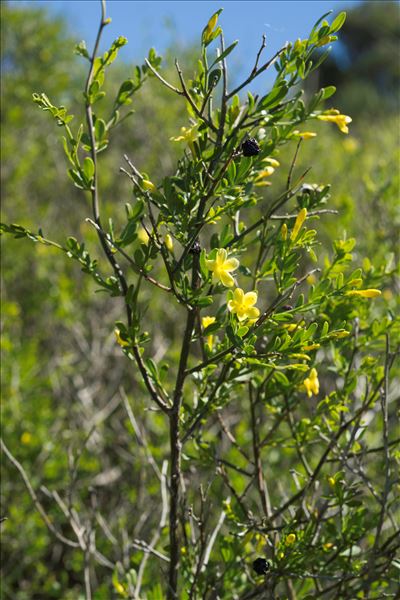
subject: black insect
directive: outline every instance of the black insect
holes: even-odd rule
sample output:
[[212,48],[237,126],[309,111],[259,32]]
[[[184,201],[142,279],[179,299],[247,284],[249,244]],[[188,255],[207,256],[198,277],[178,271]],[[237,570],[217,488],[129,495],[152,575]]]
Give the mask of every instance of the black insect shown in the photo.
[[252,564],[254,570],[258,575],[262,575],[267,573],[267,572],[270,568],[270,566],[269,562],[265,559],[261,557],[258,557],[258,558],[254,560],[253,565]]
[[288,311],[293,310],[293,306],[289,305],[291,304],[286,304],[281,307],[282,312],[283,311]]
[[242,143],[241,148],[243,155],[247,157],[257,155],[260,151],[260,147],[257,142],[254,138],[250,138],[248,139]]

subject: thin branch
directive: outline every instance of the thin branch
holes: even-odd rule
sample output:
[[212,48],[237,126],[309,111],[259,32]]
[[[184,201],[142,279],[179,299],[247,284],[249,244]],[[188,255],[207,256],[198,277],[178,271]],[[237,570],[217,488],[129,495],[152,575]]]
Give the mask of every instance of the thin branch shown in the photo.
[[246,80],[227,95],[227,100],[228,100],[238,93],[242,89],[263,72],[268,69],[285,50],[286,46],[276,52],[272,58],[263,65],[254,71],[254,69]]
[[139,426],[136,420],[132,409],[125,391],[121,385],[120,389],[120,393],[123,400],[124,406],[128,416],[130,422],[135,433],[137,440],[139,444],[145,451],[147,460],[153,469],[158,479],[162,482],[162,476],[158,466],[155,461],[146,438],[144,434],[140,430]]
[[248,397],[249,395],[251,422],[251,430],[253,446],[254,464],[258,490],[261,501],[261,504],[265,515],[269,520],[271,513],[271,504],[266,484],[263,473],[263,468],[260,451],[260,443],[258,431],[259,425],[255,412],[256,408],[253,395],[252,385],[250,381],[248,387],[249,392]]
[[180,90],[166,81],[159,73],[150,63],[145,57],[145,62],[148,67],[161,83],[169,89],[175,93],[179,95],[184,95],[184,92]]
[[287,180],[287,184],[286,188],[288,191],[291,187],[291,181],[293,172],[296,162],[298,155],[299,150],[302,142],[302,138],[301,137],[298,141],[296,148],[290,167]]
[[135,600],[139,600],[142,582],[145,569],[150,553],[153,551],[161,536],[162,531],[165,526],[168,512],[168,501],[166,480],[168,465],[168,461],[164,461],[162,466],[161,475],[161,490],[162,510],[159,524],[145,553],[138,570],[136,587],[134,597]]
[[73,548],[79,548],[81,544],[67,538],[63,535],[55,528],[42,505],[37,496],[23,467],[12,454],[5,444],[2,438],[0,438],[0,444],[2,450],[10,461],[18,470],[22,478],[30,496],[37,510],[41,516],[47,528],[59,541]]
[[145,280],[166,292],[172,292],[172,288],[164,285],[148,275],[146,271],[137,265],[134,261],[119,245],[112,241],[111,237],[96,223],[90,218],[86,218],[86,221],[91,224],[94,228],[104,236],[108,243],[120,253],[129,263],[135,272],[136,273],[141,275]]
[[177,60],[175,60],[175,65],[180,81],[182,88],[181,94],[186,98],[196,115],[207,124],[210,129],[216,133],[219,132],[217,128],[211,120],[204,116],[200,110],[195,103],[188,90],[185,83],[182,71]]

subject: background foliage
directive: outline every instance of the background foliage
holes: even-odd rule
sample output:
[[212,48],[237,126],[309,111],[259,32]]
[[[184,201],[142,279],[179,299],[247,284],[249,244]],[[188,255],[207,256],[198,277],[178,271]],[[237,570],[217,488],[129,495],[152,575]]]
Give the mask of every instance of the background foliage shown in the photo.
[[[160,469],[168,448],[168,435],[161,416],[148,410],[147,394],[137,379],[133,382],[114,336],[114,322],[121,318],[122,305],[101,294],[92,295],[97,286],[55,250],[7,238],[2,259],[3,330],[2,339],[2,432],[5,441],[25,468],[50,517],[67,533],[69,520],[62,517],[54,498],[57,493],[68,499],[83,521],[97,523],[101,552],[120,565],[111,582],[107,565],[97,567],[95,599],[123,597],[129,587],[129,569],[139,570],[143,553],[132,551],[132,539],[149,539],[159,519],[160,489],[148,452]],[[295,166],[298,174],[312,166],[307,183],[333,183],[329,207],[339,211],[318,221],[321,267],[332,252],[332,239],[356,238],[352,268],[361,267],[372,288],[377,281],[384,292],[379,301],[359,308],[362,353],[355,377],[345,383],[354,389],[372,364],[378,380],[385,370],[384,337],[397,307],[399,286],[394,267],[399,264],[399,169],[398,108],[396,61],[392,60],[398,36],[398,18],[369,4],[351,13],[342,38],[348,42],[350,61],[344,74],[331,62],[320,70],[320,83],[337,85],[342,97],[334,102],[353,116],[351,135],[345,138],[324,122],[315,129],[319,136],[303,143]],[[69,235],[95,241],[95,234],[85,222],[89,207],[65,175],[64,158],[57,131],[32,102],[32,91],[45,91],[56,105],[65,104],[79,121],[84,69],[72,52],[74,42],[63,21],[51,19],[42,9],[2,6],[2,158],[3,221],[20,223],[29,229],[55,232],[60,243]],[[317,556],[307,557],[307,530],[286,523],[279,547],[274,550],[276,562],[285,560],[288,573],[297,575],[275,597],[316,597],[324,593],[301,576],[314,560],[326,561],[339,554],[340,568],[356,573],[366,566],[357,560],[359,549],[369,544],[379,501],[368,486],[383,490],[384,455],[364,452],[383,445],[380,403],[376,401],[355,440],[347,440],[347,451],[364,457],[343,475],[335,465],[323,475],[324,496],[339,503],[347,493],[348,512],[325,531]],[[7,599],[58,598],[65,600],[84,597],[82,554],[55,541],[45,527],[13,465],[3,458],[2,511],[8,518],[3,524],[3,597]],[[100,182],[105,200],[104,212],[122,224],[125,200],[132,195],[130,182],[118,172],[126,152],[144,172],[157,173],[157,181],[174,170],[180,149],[168,141],[186,121],[180,100],[151,78],[135,98],[133,118],[114,130],[110,151],[101,156]],[[284,497],[295,492],[302,469],[292,441],[305,435],[312,446],[319,440],[300,428],[322,427],[313,403],[298,407],[295,437],[288,422],[271,436],[268,457],[269,478]],[[252,579],[251,562],[264,551],[265,538],[235,536],[243,516],[234,502],[226,508],[228,525],[217,557],[207,568],[218,580],[218,569],[225,564],[225,579],[233,585],[221,597],[228,598]],[[220,445],[224,460],[233,466],[231,484],[241,490],[246,462],[237,447],[249,445],[249,434],[242,419],[241,401],[235,402],[223,416],[236,443],[229,445],[214,422],[188,451],[184,466],[189,472],[191,460],[200,459],[200,480],[216,467],[210,463],[210,445]],[[175,306],[167,316],[162,299],[147,288],[143,300],[151,312],[152,355],[155,361],[177,361],[180,337],[175,328],[181,314]],[[357,590],[358,597],[381,598],[383,593],[394,596],[399,564],[394,561],[392,568]],[[388,417],[391,445],[392,501],[399,487],[394,460],[398,459],[396,423],[396,374],[393,370]],[[341,355],[330,348],[331,368],[324,371],[321,387],[326,393],[334,388],[336,380],[347,381]],[[281,167],[274,175],[273,190],[284,188],[295,148],[295,143],[279,156]],[[114,64],[106,85],[115,92],[119,82],[132,74],[132,65]],[[146,598],[163,598],[159,584],[151,584],[158,572],[157,564],[145,571]],[[342,424],[345,414],[335,406],[325,407],[334,427]],[[174,80],[172,48],[162,72],[168,80]],[[391,528],[384,537],[393,556],[398,546]],[[182,62],[187,70],[194,65],[194,50],[189,48]],[[214,499],[230,496],[220,483],[211,491]],[[190,545],[182,552],[183,568],[190,569]],[[375,43],[370,56],[364,52],[373,28]],[[205,515],[212,523],[218,516],[207,505]],[[376,77],[370,78],[371,64],[376,64]],[[339,597],[348,597],[344,588],[339,589]],[[292,533],[297,543],[285,542]]]

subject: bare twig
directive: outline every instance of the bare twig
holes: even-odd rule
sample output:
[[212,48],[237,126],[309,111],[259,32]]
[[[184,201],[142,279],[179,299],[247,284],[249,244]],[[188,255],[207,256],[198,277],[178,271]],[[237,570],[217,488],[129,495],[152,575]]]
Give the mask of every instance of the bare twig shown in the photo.
[[61,542],[72,548],[79,548],[80,544],[66,537],[55,528],[37,496],[24,469],[21,464],[12,454],[5,444],[1,437],[0,442],[2,451],[3,451],[12,464],[16,467],[20,474],[35,506],[49,531]]

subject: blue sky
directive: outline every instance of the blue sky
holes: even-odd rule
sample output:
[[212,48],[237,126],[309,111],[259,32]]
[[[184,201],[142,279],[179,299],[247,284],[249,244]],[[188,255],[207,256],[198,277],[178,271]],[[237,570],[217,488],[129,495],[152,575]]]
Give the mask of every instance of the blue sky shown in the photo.
[[[181,1],[155,1],[107,0],[107,16],[111,17],[112,23],[105,30],[103,38],[103,49],[121,34],[128,38],[128,45],[121,50],[121,57],[127,61],[141,62],[150,47],[154,46],[160,55],[172,44],[186,45],[198,41],[202,30],[212,13],[222,6],[224,10],[219,19],[225,33],[226,46],[239,38],[239,45],[229,61],[239,77],[252,68],[264,32],[267,36],[267,48],[264,55],[266,59],[285,43],[307,35],[315,21],[326,12],[332,10],[336,13],[361,4],[362,0],[269,1]],[[84,38],[91,50],[97,29],[100,12],[100,2],[96,0],[37,0],[28,3],[44,6],[52,13],[65,16],[69,24],[72,35],[79,41]]]

